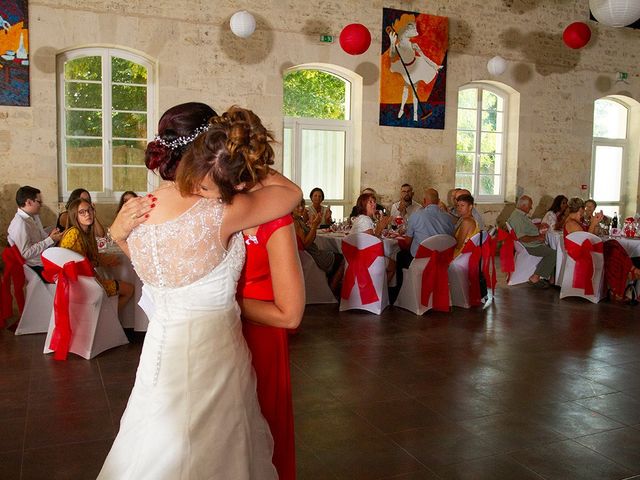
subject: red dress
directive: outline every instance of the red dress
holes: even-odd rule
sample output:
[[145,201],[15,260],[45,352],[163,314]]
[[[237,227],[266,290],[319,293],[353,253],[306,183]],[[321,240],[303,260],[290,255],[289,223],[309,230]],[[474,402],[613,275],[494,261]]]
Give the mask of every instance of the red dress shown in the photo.
[[[252,355],[252,361],[257,377],[257,393],[262,412],[270,427],[274,442],[273,463],[277,470],[280,480],[295,480],[295,452],[293,414],[288,345],[288,329],[260,325],[243,321],[243,332]],[[268,255],[266,246],[271,234],[280,228],[292,223],[291,214],[260,226],[255,235],[244,235],[246,250],[246,262],[238,286],[238,296],[265,301],[274,301]]]

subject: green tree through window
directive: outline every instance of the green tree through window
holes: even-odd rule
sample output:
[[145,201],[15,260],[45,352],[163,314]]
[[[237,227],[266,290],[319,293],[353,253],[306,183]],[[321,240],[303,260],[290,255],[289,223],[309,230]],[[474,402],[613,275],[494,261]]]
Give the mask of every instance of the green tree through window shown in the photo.
[[302,117],[324,119],[344,120],[346,114],[345,110],[346,90],[344,80],[332,74],[318,70],[298,70],[290,73],[284,77],[284,103],[283,112],[286,117]]

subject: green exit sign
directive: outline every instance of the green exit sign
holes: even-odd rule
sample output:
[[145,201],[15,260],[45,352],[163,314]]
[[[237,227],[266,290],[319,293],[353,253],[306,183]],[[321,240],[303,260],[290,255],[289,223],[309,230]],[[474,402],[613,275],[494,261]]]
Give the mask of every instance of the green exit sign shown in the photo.
[[323,43],[333,43],[334,39],[335,38],[331,35],[321,35],[320,38],[320,42]]

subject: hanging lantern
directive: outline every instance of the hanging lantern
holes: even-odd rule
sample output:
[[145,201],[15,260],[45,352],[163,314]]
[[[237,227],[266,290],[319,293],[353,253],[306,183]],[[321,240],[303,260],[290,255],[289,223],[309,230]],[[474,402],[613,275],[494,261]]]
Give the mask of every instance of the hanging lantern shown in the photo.
[[239,11],[232,15],[230,22],[230,27],[232,32],[237,36],[243,38],[247,38],[253,34],[255,30],[256,26],[256,21],[252,14],[246,11]]
[[353,23],[344,27],[340,34],[339,41],[342,48],[345,52],[351,55],[359,55],[367,51],[371,43],[371,35],[367,27],[361,24]]
[[487,64],[487,70],[491,75],[495,76],[503,74],[506,70],[507,66],[507,61],[503,58],[499,56],[495,56],[489,60]]
[[613,27],[623,27],[631,24],[640,19],[640,1],[636,0],[590,0],[589,5],[593,16],[602,24]]
[[591,31],[588,25],[582,22],[574,22],[566,27],[563,33],[563,42],[569,47],[573,49],[579,49],[587,45],[591,37]]

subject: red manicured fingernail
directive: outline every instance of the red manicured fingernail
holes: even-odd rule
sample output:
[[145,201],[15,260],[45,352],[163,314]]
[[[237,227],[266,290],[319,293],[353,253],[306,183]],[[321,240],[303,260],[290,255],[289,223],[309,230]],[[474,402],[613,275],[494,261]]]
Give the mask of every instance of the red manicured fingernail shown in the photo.
[[150,193],[146,195],[148,196],[146,197],[152,197],[154,196]]
[[151,208],[154,208],[155,207],[155,203],[151,205]]
[[149,214],[147,214],[146,213],[145,218],[149,218]]

